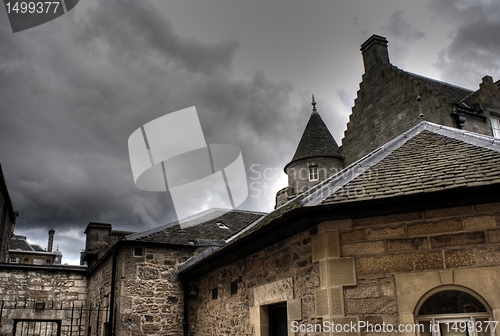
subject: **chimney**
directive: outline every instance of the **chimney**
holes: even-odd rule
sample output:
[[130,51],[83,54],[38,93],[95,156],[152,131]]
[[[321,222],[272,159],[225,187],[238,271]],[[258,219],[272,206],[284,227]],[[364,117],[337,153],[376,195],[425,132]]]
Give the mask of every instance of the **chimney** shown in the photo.
[[54,238],[55,230],[52,229],[48,231],[49,236],[48,243],[47,252],[52,252],[53,248],[53,244]]
[[365,69],[365,73],[371,71],[376,70],[385,65],[390,64],[389,60],[388,47],[387,48],[388,42],[386,38],[378,35],[373,35],[361,45],[361,49]]

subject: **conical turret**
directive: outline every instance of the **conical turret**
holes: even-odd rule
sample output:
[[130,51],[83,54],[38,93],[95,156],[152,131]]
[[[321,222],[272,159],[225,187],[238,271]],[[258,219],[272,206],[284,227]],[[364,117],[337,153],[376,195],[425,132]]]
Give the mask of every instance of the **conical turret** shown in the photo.
[[276,207],[285,203],[290,199],[303,192],[341,170],[344,166],[343,157],[336,142],[316,109],[316,102],[313,94],[311,106],[313,106],[312,112],[296,151],[291,161],[283,169],[288,176],[289,186],[277,192],[276,201]]

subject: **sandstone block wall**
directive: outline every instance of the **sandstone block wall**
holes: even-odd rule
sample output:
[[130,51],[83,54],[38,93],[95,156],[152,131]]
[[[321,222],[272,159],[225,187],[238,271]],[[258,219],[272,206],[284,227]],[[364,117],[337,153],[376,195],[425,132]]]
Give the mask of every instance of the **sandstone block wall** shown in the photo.
[[[326,321],[366,321],[373,324],[415,323],[414,311],[420,299],[431,289],[445,285],[463,286],[479,293],[488,302],[495,318],[500,315],[500,290],[494,284],[500,271],[500,203],[487,204],[374,217],[323,222],[314,229],[296,235],[212,272],[190,284],[198,288],[197,296],[189,295],[189,335],[266,335],[266,306],[278,302],[287,302],[289,323],[294,320],[304,324]],[[232,291],[232,283],[237,283],[237,292]],[[362,330],[361,335],[370,334]]]

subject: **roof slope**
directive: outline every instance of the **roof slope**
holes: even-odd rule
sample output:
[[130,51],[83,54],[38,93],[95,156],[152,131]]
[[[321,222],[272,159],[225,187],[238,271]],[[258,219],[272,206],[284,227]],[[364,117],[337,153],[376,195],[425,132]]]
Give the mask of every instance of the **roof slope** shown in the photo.
[[500,140],[491,137],[425,122],[421,122],[417,126],[378,149],[352,165],[338,175],[332,178],[329,183],[320,190],[304,199],[302,205],[307,206],[383,198],[419,193],[440,191],[447,189],[487,185],[500,182]]
[[35,251],[34,250],[30,244],[24,239],[20,239],[16,237],[18,237],[23,238],[20,236],[16,236],[10,239],[9,249],[12,250]]
[[224,240],[235,234],[256,220],[264,216],[266,213],[237,210],[209,209],[187,220],[191,222],[191,226],[181,228],[178,221],[147,231],[126,236],[123,240],[126,241],[151,242],[181,245],[202,246],[220,245]]
[[[356,211],[357,202],[381,199],[398,199],[402,196],[423,194],[455,189],[470,190],[476,187],[500,185],[500,139],[422,121],[416,126],[329,178],[252,223],[236,234],[226,239],[222,246],[212,247],[180,266],[179,271],[183,274],[205,269],[213,263],[219,263],[236,258],[235,254],[251,251],[247,246],[249,241],[259,248],[265,247],[258,239],[266,239],[271,236],[273,227],[277,230],[285,230],[291,235],[298,230],[288,225],[297,218],[299,213],[307,213],[310,219],[309,210],[314,211],[314,206],[326,205],[315,209],[331,213],[331,206],[346,204],[348,211]],[[278,233],[276,237],[284,238]]]
[[313,111],[307,124],[296,151],[291,161],[287,166],[296,161],[301,159],[313,157],[320,157],[324,156],[331,157],[342,157],[338,145],[317,111]]
[[473,93],[475,91],[461,87],[424,76],[401,70],[405,73],[422,82],[430,89],[444,96],[457,103],[464,99]]

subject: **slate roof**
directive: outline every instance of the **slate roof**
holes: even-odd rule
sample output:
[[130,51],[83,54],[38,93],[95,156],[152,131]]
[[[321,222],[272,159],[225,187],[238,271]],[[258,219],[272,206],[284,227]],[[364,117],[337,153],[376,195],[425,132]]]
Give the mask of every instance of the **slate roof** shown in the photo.
[[329,183],[316,192],[302,200],[302,205],[307,206],[364,200],[377,199],[420,193],[440,191],[448,189],[470,187],[500,183],[500,139],[426,122],[421,123],[365,157],[330,179]]
[[39,245],[35,244],[29,244],[25,236],[15,235],[10,239],[9,248],[11,252],[19,251],[30,252],[36,252],[51,253],[53,252],[48,252],[43,248]]
[[22,236],[15,236],[10,240],[9,249],[12,250],[16,250],[31,251],[35,251],[25,239],[22,239]]
[[424,83],[428,88],[432,90],[441,95],[448,97],[452,101],[457,102],[457,103],[470,96],[474,91],[448,83],[420,75],[409,72],[402,70],[405,73]]
[[[224,240],[235,234],[256,220],[264,216],[266,213],[239,210],[211,209],[189,218],[187,223],[184,221],[182,230],[178,221],[147,231],[126,236],[123,240],[126,241],[149,242],[173,244],[177,245],[202,246],[212,246],[221,245]],[[222,228],[216,223],[222,223],[226,228]]]
[[[494,185],[500,185],[500,139],[422,121],[418,125],[347,167],[342,171],[294,198],[267,215],[258,219],[237,234],[226,239],[224,245],[210,247],[178,268],[181,273],[196,271],[197,266],[202,269],[211,263],[223,262],[221,258],[231,259],[231,255],[245,248],[248,241],[258,244],[253,238],[266,239],[270,234],[269,227],[285,227],[297,214],[318,205],[353,204],[360,201],[394,198],[407,195],[437,192],[444,190]],[[286,230],[293,234],[293,227]],[[346,190],[361,192],[346,193]]]
[[290,163],[285,166],[285,171],[290,164],[301,159],[313,157],[320,157],[324,156],[329,157],[338,157],[343,158],[338,145],[317,111],[313,111],[307,124],[296,151]]

